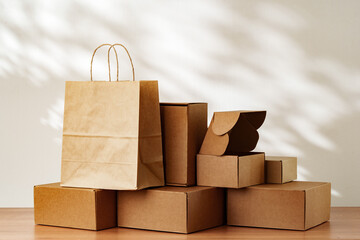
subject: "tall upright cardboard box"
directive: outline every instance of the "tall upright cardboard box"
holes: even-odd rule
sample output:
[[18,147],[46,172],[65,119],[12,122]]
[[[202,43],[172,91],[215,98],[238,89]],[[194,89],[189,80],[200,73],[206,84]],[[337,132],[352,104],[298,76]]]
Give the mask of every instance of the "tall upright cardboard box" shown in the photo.
[[239,189],[227,189],[227,225],[258,227],[298,230],[306,230],[330,219],[331,189],[330,183],[318,182],[306,182],[295,181],[283,184],[265,184]]
[[161,119],[163,143],[163,154],[165,166],[165,181],[166,185],[185,186],[191,186],[196,184],[196,168],[195,164],[196,154],[198,153],[207,129],[207,103],[161,103],[160,107],[161,113]]

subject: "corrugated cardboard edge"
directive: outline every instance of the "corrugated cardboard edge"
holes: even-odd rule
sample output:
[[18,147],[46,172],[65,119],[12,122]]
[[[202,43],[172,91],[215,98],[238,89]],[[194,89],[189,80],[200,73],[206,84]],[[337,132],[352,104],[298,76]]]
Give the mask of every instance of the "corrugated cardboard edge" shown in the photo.
[[[36,196],[35,192],[37,187],[39,186],[35,185],[33,188],[33,198],[34,206],[34,210],[35,212],[36,205],[35,207],[36,201],[35,196]],[[33,216],[34,222],[34,224],[39,224],[36,222],[38,222],[36,218],[37,216],[35,213],[34,211],[34,217]]]
[[187,192],[183,193],[187,196],[185,196],[186,198],[186,229],[184,233],[188,234],[189,232],[189,215],[190,217],[189,210],[189,194]]
[[281,183],[284,183],[284,164],[283,160],[280,160],[281,164]]
[[239,188],[240,184],[240,178],[239,173],[240,175],[239,162],[239,156],[237,156],[236,166],[237,176],[237,184],[236,188]]
[[[188,104],[188,107],[186,109],[186,127],[185,125],[186,133],[186,138],[187,136],[186,143],[186,153],[187,151],[186,158],[186,180],[188,183],[189,177],[189,126],[189,110],[190,104]],[[188,199],[187,202],[186,204],[188,204]],[[189,206],[185,207],[188,208],[188,207]],[[188,197],[187,195],[186,197]]]

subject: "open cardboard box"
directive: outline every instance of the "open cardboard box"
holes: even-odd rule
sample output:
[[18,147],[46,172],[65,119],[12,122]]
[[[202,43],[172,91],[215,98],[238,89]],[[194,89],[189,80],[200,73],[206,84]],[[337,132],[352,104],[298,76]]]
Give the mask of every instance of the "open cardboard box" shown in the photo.
[[51,184],[47,184],[34,186],[34,212],[35,224],[47,225],[65,227],[93,230],[99,230],[109,228],[116,227],[116,191],[110,190],[105,190],[81,188],[60,187],[60,183],[53,183]]
[[258,227],[283,229],[300,230],[306,230],[329,220],[330,216],[331,190],[331,183],[317,182],[306,182],[295,181],[283,184],[265,184],[239,189],[227,189],[227,225]]
[[265,159],[266,183],[284,183],[292,181],[297,179],[297,158],[295,157],[273,156],[266,156]]
[[236,155],[232,155],[218,156],[197,154],[197,184],[201,186],[208,186],[228,188],[241,188],[264,183],[264,168],[265,154],[263,153],[252,152],[248,153],[244,153],[240,156]]
[[137,191],[118,191],[118,227],[124,227],[180,233],[189,233],[205,229],[222,225],[224,222],[225,211],[224,213],[225,204],[224,200],[225,196],[223,189],[210,187],[201,187],[196,186],[192,187],[165,187],[155,188]]
[[196,184],[195,158],[200,148],[207,129],[207,103],[160,103],[161,117],[162,132],[163,148],[163,153],[165,169],[165,185],[186,186],[191,186]]
[[266,115],[266,111],[232,111],[228,112],[215,112],[212,119],[209,127],[207,131],[199,153],[205,155],[239,155],[244,152],[250,152],[256,147],[259,137],[257,130],[264,122]]

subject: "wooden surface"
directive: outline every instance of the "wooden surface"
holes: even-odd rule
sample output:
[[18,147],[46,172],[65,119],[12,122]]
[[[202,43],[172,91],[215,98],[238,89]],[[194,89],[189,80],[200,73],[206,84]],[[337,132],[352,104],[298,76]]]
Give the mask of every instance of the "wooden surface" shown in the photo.
[[360,239],[360,208],[332,208],[331,213],[331,220],[307,231],[296,231],[252,228],[223,226],[186,235],[182,234],[169,233],[121,228],[113,228],[96,232],[94,231],[55,227],[34,225],[33,216],[33,209],[10,209],[0,208],[0,240],[10,240],[17,239],[21,240],[32,239],[81,239],[92,240],[113,239],[117,240],[124,239],[157,239],[209,239],[213,240],[218,239],[309,239]]

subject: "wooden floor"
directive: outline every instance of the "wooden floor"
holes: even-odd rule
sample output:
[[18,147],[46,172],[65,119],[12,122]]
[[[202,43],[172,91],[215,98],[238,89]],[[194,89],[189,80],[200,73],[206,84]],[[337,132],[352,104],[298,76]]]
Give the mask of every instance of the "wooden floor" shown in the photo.
[[35,225],[33,221],[33,209],[10,209],[0,208],[0,240],[10,240],[17,239],[21,240],[34,239],[62,239],[66,240],[71,239],[97,240],[108,239],[113,239],[118,240],[125,239],[129,240],[134,239],[209,239],[213,240],[218,239],[309,239],[360,239],[360,208],[332,208],[331,213],[331,220],[307,231],[296,231],[268,229],[224,226],[186,235],[182,234],[169,233],[121,228],[114,228],[97,232],[93,231],[65,228]]

